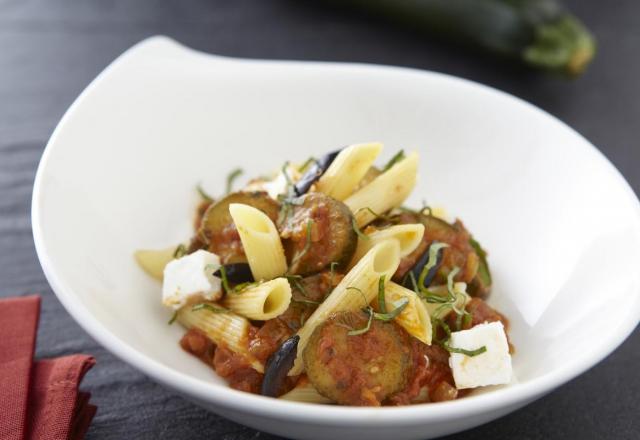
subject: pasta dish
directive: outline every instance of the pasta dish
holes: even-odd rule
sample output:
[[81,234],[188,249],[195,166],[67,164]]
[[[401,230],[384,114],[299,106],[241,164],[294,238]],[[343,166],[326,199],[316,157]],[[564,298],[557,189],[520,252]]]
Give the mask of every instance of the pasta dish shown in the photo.
[[202,200],[196,211],[195,232],[189,243],[162,250],[138,250],[135,256],[142,269],[162,282],[162,304],[173,312],[169,324],[178,323],[187,330],[180,342],[183,349],[212,367],[232,388],[291,401],[359,406],[384,406],[447,401],[463,397],[475,388],[509,383],[512,379],[511,355],[514,351],[507,334],[509,326],[507,318],[486,303],[492,284],[486,252],[459,219],[450,222],[443,210],[433,207],[410,208],[403,205],[416,184],[419,154],[399,151],[384,166],[373,165],[383,147],[378,143],[355,144],[299,164],[286,162],[276,173],[251,180],[240,190],[232,191],[233,180],[242,173],[236,169],[228,178],[226,195],[215,199],[198,187]]

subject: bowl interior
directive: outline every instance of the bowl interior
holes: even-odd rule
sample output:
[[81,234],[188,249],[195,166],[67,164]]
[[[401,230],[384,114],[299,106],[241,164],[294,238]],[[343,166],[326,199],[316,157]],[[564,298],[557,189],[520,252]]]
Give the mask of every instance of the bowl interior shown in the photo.
[[189,239],[197,195],[194,188],[200,181],[211,194],[222,194],[226,173],[239,165],[251,177],[279,167],[286,160],[301,160],[349,143],[376,140],[386,144],[383,161],[400,148],[421,152],[419,183],[409,203],[419,207],[423,199],[461,219],[489,252],[496,286],[489,302],[511,318],[515,373],[520,384],[528,383],[584,356],[601,357],[611,349],[609,336],[628,332],[636,324],[640,310],[637,267],[640,245],[638,204],[630,189],[609,163],[578,134],[532,106],[482,86],[436,74],[366,66],[233,60],[198,54],[163,40],[135,49],[114,64],[87,90],[66,116],[50,142],[39,172],[34,203],[34,228],[45,271],[56,280],[65,302],[81,305],[80,321],[95,321],[129,347],[162,364],[208,383],[223,383],[212,371],[179,349],[180,327],[166,325],[170,314],[160,306],[160,285],[138,269],[131,254],[138,248],[166,247]]

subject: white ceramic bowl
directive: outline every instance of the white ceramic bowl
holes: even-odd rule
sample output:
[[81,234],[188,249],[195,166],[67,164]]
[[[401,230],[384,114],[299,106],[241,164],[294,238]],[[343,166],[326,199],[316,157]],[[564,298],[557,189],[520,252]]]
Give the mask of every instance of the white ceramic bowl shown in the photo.
[[[558,120],[519,99],[481,85],[440,74],[398,68],[348,64],[237,60],[197,53],[166,38],[156,37],[140,43],[115,61],[80,96],[62,119],[45,150],[37,175],[33,198],[33,230],[38,254],[48,280],[66,309],[97,341],[153,379],[221,415],[261,430],[299,439],[422,439],[463,430],[502,416],[530,402],[593,366],[619,345],[637,325],[640,315],[640,212],[637,198],[618,172],[591,144]],[[411,201],[418,206],[423,198],[461,217],[488,250],[496,284],[490,302],[510,317],[516,352],[513,361],[519,383],[452,402],[392,408],[355,408],[291,403],[231,390],[208,368],[179,348],[180,327],[166,325],[170,314],[160,306],[160,286],[137,267],[131,255],[135,249],[168,246],[188,238],[196,196],[194,187],[200,180],[209,191],[222,190],[225,175],[232,167],[243,166],[249,177],[280,166],[286,158],[301,160],[345,144],[376,139],[387,144],[387,156],[400,147],[421,152],[420,182]]]

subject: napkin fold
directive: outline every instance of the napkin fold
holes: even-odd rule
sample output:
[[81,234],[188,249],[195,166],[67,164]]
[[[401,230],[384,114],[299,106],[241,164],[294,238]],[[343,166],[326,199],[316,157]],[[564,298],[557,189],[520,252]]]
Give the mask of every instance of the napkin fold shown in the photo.
[[33,357],[40,309],[40,296],[28,296],[0,300],[0,440],[32,440],[39,439],[79,440],[83,439],[97,408],[88,402],[91,394],[79,391],[78,386],[85,374],[96,362],[91,356],[79,354],[50,359],[46,359],[34,361]]

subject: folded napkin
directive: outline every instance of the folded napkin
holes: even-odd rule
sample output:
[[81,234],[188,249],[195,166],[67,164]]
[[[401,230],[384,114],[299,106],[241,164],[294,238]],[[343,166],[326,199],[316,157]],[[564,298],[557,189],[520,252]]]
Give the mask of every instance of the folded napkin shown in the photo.
[[53,359],[33,360],[40,305],[40,296],[29,296],[0,300],[0,440],[30,440],[41,439],[78,440],[83,438],[96,411],[96,406],[89,404],[90,394],[78,391],[78,386],[85,374],[95,363],[94,359],[87,355],[72,355]]

